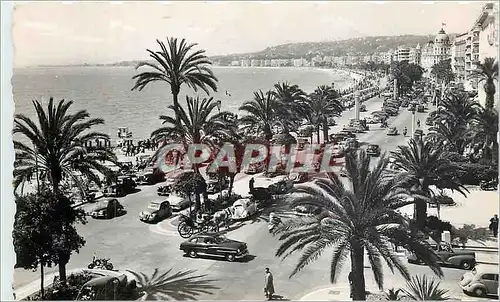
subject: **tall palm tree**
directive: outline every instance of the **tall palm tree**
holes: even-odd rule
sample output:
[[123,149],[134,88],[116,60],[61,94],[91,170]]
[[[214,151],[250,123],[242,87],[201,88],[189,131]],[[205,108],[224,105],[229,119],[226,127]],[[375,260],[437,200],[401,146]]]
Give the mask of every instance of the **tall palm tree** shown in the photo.
[[[187,111],[184,107],[172,105],[168,107],[175,112],[174,117],[166,115],[159,116],[164,126],[153,131],[151,135],[154,141],[169,141],[183,144],[186,152],[189,144],[204,144],[211,147],[212,154],[221,141],[232,137],[236,131],[234,128],[229,126],[228,121],[225,117],[230,113],[227,112],[213,113],[217,107],[217,103],[213,98],[205,99],[194,98],[186,96]],[[196,196],[196,208],[200,210],[201,202],[198,193]],[[162,152],[161,148],[154,157],[163,158],[163,156],[159,157]],[[199,174],[199,165],[194,165],[195,172]]]
[[258,92],[254,92],[254,99],[251,101],[246,101],[240,106],[239,110],[246,112],[248,114],[240,118],[240,123],[245,127],[253,129],[258,131],[262,131],[266,139],[270,140],[273,135],[272,128],[276,121],[275,106],[275,98],[273,92],[269,91],[264,94],[260,89]]
[[378,287],[383,288],[382,260],[386,262],[392,272],[395,267],[405,279],[410,279],[408,270],[395,253],[391,244],[396,244],[423,257],[432,270],[438,275],[442,275],[441,269],[436,263],[437,256],[426,243],[413,235],[408,228],[408,221],[397,209],[409,203],[407,190],[400,185],[406,181],[406,174],[393,174],[386,171],[387,160],[384,155],[371,172],[369,169],[370,159],[363,150],[359,154],[353,153],[346,154],[346,169],[353,189],[347,189],[335,173],[329,173],[327,178],[316,179],[313,186],[300,186],[295,190],[304,195],[292,201],[292,206],[311,205],[322,209],[322,214],[305,218],[297,217],[286,220],[273,232],[280,235],[279,240],[283,241],[276,253],[277,256],[285,258],[297,251],[304,250],[290,277],[296,274],[313,261],[328,248],[333,248],[330,266],[330,279],[332,283],[336,281],[339,271],[348,256],[351,260],[351,271],[355,274],[353,293],[354,300],[365,300],[364,255],[366,250]]
[[403,288],[402,290],[406,297],[412,300],[423,301],[437,301],[448,300],[451,299],[447,296],[448,290],[440,288],[440,282],[434,279],[429,278],[425,275],[420,276],[418,275],[409,280],[406,285],[407,289]]
[[453,92],[450,94],[440,102],[440,106],[444,109],[437,112],[438,120],[444,120],[449,123],[451,122],[457,124],[457,123],[461,125],[466,126],[476,117],[482,107],[476,102],[471,99],[467,93],[463,92]]
[[151,276],[148,276],[141,272],[127,271],[131,273],[136,281],[137,285],[137,293],[142,299],[140,300],[196,300],[196,296],[203,294],[212,294],[213,291],[219,288],[212,284],[215,280],[208,279],[204,278],[208,275],[194,275],[195,270],[186,270],[173,273],[171,269],[161,272],[156,268]]
[[143,67],[148,67],[153,70],[143,72],[134,76],[133,79],[137,81],[131,90],[143,90],[150,82],[162,81],[169,84],[173,98],[173,106],[179,106],[178,97],[182,85],[184,84],[196,91],[199,87],[208,95],[210,90],[217,91],[217,79],[209,67],[212,63],[205,54],[205,50],[201,50],[193,51],[193,47],[197,46],[197,43],[189,44],[184,38],[179,42],[177,38],[167,38],[167,45],[157,39],[157,42],[160,47],[161,51],[146,50],[154,62],[142,62],[137,65],[136,69]]
[[[38,123],[23,114],[15,115],[13,134],[18,134],[25,138],[30,143],[14,140],[15,155],[14,168],[14,190],[27,181],[34,175],[38,175],[36,180],[47,181],[53,193],[57,194],[61,193],[61,184],[64,179],[70,179],[83,191],[84,184],[82,177],[78,177],[76,171],[86,178],[100,185],[102,175],[109,179],[114,175],[112,171],[102,163],[106,161],[117,163],[116,157],[111,150],[98,146],[91,148],[85,148],[87,142],[92,142],[97,139],[108,140],[108,135],[90,130],[95,126],[104,124],[104,120],[99,118],[90,118],[88,112],[83,110],[72,113],[68,113],[73,102],[61,100],[56,105],[51,97],[46,110],[39,101],[33,101]],[[69,259],[69,255],[61,255],[59,265],[60,280],[65,282],[66,278],[65,265]]]
[[308,101],[306,93],[296,85],[291,85],[287,82],[275,84],[273,94],[276,101],[275,104],[276,105],[275,109],[277,117],[284,129],[284,133],[289,133],[290,129],[296,130],[302,118],[307,113],[308,107]]
[[494,58],[489,57],[484,59],[483,63],[476,62],[476,70],[473,70],[472,77],[478,78],[482,83],[484,80],[484,90],[486,94],[486,98],[485,109],[492,109],[494,106],[494,96],[496,91],[495,82],[498,78],[498,64]]
[[439,141],[445,143],[445,148],[450,151],[463,155],[465,149],[469,143],[469,141],[466,136],[468,130],[467,126],[460,123],[460,120],[454,119],[447,122],[438,122],[433,126],[429,128],[428,139],[434,141]]
[[343,110],[343,107],[338,97],[338,92],[329,86],[322,85],[318,87],[310,96],[310,109],[309,116],[312,123],[316,126],[317,138],[317,142],[320,143],[320,127],[324,128],[323,129],[323,133],[325,142],[328,141],[328,117],[333,116],[340,116]]
[[498,144],[497,140],[498,128],[498,112],[494,108],[489,110],[487,109],[482,109],[478,114],[474,120],[466,136],[473,144],[477,143],[482,145],[484,152],[484,156],[487,160],[498,159]]
[[427,203],[431,198],[433,193],[429,186],[433,185],[440,189],[446,188],[458,191],[464,195],[468,191],[460,182],[458,178],[459,174],[463,172],[463,168],[457,163],[453,161],[454,154],[446,150],[442,141],[432,142],[429,140],[417,140],[411,139],[407,146],[398,146],[397,152],[391,151],[392,155],[395,159],[394,165],[398,168],[406,172],[411,178],[409,184],[413,187],[418,189],[422,196],[415,196],[415,212],[416,226],[421,231],[425,225],[427,214]]

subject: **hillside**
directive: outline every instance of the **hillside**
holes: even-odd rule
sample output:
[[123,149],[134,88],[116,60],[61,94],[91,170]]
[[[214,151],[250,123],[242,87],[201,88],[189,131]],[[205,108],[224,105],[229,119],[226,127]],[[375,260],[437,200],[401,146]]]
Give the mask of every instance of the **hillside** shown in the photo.
[[422,47],[429,41],[433,39],[433,35],[422,36],[412,35],[405,35],[401,36],[384,36],[356,38],[346,40],[326,42],[290,43],[266,48],[262,51],[253,53],[236,54],[224,56],[214,56],[210,58],[224,65],[233,60],[244,59],[262,59],[285,58],[298,58],[302,57],[308,59],[317,55],[322,56],[342,56],[349,53],[358,55],[385,52],[391,49],[395,49],[400,46],[415,47],[419,42]]

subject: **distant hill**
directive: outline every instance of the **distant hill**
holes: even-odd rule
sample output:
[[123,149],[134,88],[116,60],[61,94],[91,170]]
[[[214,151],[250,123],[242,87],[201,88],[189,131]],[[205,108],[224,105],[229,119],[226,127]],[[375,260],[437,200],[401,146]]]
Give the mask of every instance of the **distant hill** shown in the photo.
[[[219,65],[229,65],[231,61],[245,59],[255,59],[259,60],[266,59],[280,59],[303,58],[310,60],[314,56],[341,56],[349,54],[358,55],[364,55],[383,52],[396,49],[401,46],[408,47],[414,47],[419,43],[422,47],[429,41],[434,39],[434,35],[402,35],[400,36],[382,36],[355,38],[344,40],[324,42],[291,43],[270,47],[258,52],[235,54],[220,56],[213,56],[209,58]],[[135,66],[141,61],[137,60],[104,64],[78,64],[70,66]],[[450,34],[450,39],[453,40],[455,34]]]
[[286,58],[302,58],[309,59],[315,56],[343,56],[349,53],[357,55],[378,53],[390,50],[394,50],[400,46],[415,47],[419,42],[422,47],[429,41],[434,39],[434,35],[403,35],[401,36],[383,36],[356,38],[338,41],[324,42],[290,43],[266,48],[262,51],[251,53],[235,54],[223,56],[213,56],[211,59],[223,65],[229,64],[232,60],[247,59],[263,59]]

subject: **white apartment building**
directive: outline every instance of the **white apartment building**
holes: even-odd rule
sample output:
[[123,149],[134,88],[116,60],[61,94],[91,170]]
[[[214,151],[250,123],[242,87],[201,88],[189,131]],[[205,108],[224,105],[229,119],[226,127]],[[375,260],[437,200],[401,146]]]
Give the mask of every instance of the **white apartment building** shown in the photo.
[[418,45],[414,48],[411,48],[409,54],[409,63],[412,64],[420,65],[421,63],[421,48],[420,44],[416,44]]
[[465,61],[465,51],[468,35],[467,31],[466,33],[459,34],[456,36],[451,48],[451,56],[452,60],[451,63],[452,70],[456,76],[456,81],[464,82],[466,78]]
[[406,61],[408,62],[410,58],[410,48],[400,47],[396,50],[396,53],[397,61],[403,62],[401,61]]

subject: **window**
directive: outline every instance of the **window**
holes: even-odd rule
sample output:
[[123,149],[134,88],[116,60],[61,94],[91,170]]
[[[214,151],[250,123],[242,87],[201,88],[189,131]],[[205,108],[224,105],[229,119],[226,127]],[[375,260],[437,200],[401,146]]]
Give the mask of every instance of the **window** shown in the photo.
[[211,238],[205,238],[204,243],[207,244],[212,244],[213,243],[213,239]]
[[496,278],[497,278],[495,274],[483,274],[481,277],[481,279],[485,280],[489,280],[494,281],[495,279]]
[[191,238],[190,241],[192,243],[197,243],[198,242],[198,238]]

